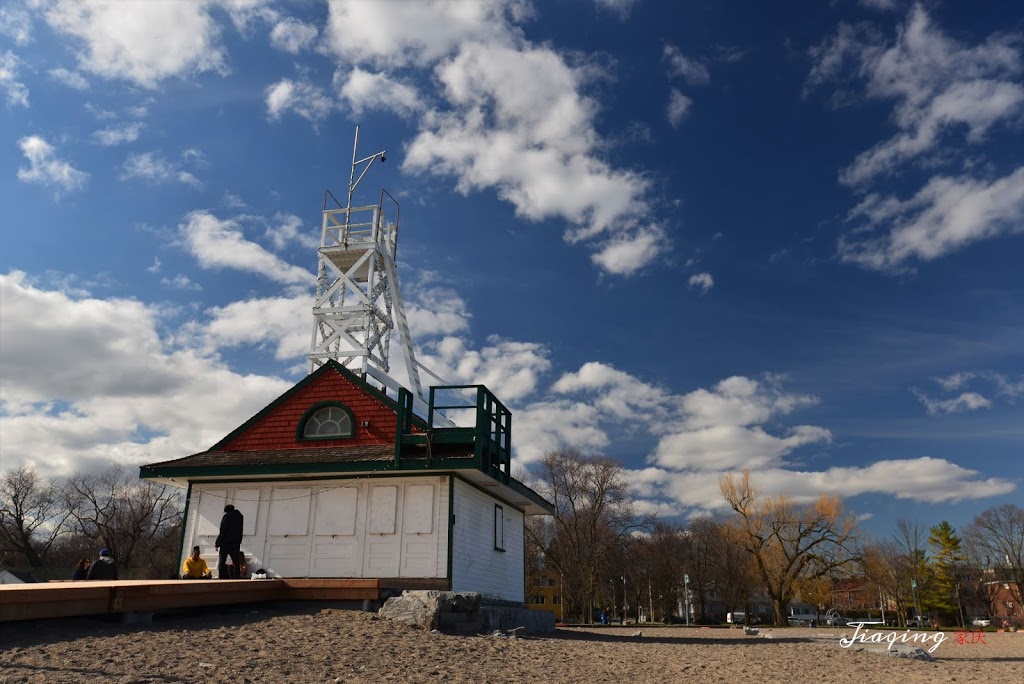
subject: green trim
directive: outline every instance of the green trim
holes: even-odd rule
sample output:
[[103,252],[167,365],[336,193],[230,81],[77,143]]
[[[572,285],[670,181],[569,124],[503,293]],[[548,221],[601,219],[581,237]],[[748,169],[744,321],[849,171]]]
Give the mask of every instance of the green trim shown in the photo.
[[[260,421],[285,401],[312,382],[329,369],[334,370],[369,394],[376,399],[384,403],[393,410],[398,411],[398,403],[384,393],[371,386],[363,379],[331,358],[325,364],[304,378],[214,445],[207,451],[217,451],[221,449],[249,428]],[[413,415],[412,419],[420,429],[427,430],[426,421],[418,416]]]
[[[323,401],[315,404],[308,409],[300,419],[296,431],[296,442],[331,440],[338,439],[353,439],[356,435],[356,425],[355,416],[349,408],[340,402],[336,401]],[[308,422],[316,413],[325,408],[337,408],[344,412],[348,417],[350,422],[350,433],[346,435],[315,436],[309,437],[304,435],[305,429]]]
[[[301,476],[307,474],[321,475],[302,479],[331,479],[360,473],[369,476],[379,477],[433,473],[439,475],[451,475],[493,498],[502,501],[525,514],[522,509],[490,489],[481,487],[474,482],[460,475],[460,471],[478,472],[472,459],[463,458],[459,459],[448,458],[436,460],[429,466],[423,460],[417,461],[404,460],[401,468],[396,468],[391,461],[376,461],[324,464],[269,464],[245,466],[211,466],[176,468],[141,466],[140,479],[183,479],[191,482],[194,478],[203,478],[202,482],[233,481],[243,477],[252,482],[260,481],[261,475],[267,480],[277,480],[272,475],[290,475]],[[517,480],[512,479],[503,484],[519,495],[553,515],[554,509],[552,504]]]
[[454,579],[453,574],[453,556],[455,516],[454,511],[454,485],[456,476],[452,474],[448,477],[449,487],[449,505],[448,528],[449,532],[448,536],[447,563],[447,571],[450,590],[454,591],[453,584]]
[[[416,478],[447,475],[451,477],[451,473],[372,473],[359,475],[340,475],[332,476],[328,475],[317,477],[301,478],[301,482],[319,482],[331,480],[354,480],[383,479],[409,477]],[[296,482],[292,480],[280,478],[253,478],[244,480],[234,479],[216,479],[191,481],[190,484],[202,485],[211,484],[230,484],[237,485],[241,483],[248,484],[279,483]]]
[[[494,505],[493,532],[493,542],[494,550],[505,553],[504,542],[505,535],[504,528],[504,507],[496,503]],[[499,533],[499,519],[500,521],[501,540],[500,538],[501,545],[499,547],[498,531]]]
[[[499,495],[499,493],[493,489],[483,487],[474,482],[463,477],[458,473],[454,473],[455,477],[469,486],[495,500],[499,501],[522,514],[525,518],[526,512],[522,508],[514,504],[507,499]],[[539,501],[532,497],[525,497],[530,498],[533,503],[546,508],[549,504],[542,499]]]
[[252,465],[232,465],[180,467],[164,467],[142,466],[140,470],[140,478],[175,478],[188,479],[207,476],[246,476],[301,474],[310,473],[382,472],[399,470],[406,471],[449,471],[461,467],[475,470],[472,459],[464,458],[447,458],[436,460],[433,465],[427,465],[425,459],[411,460],[403,460],[402,468],[396,468],[392,461],[360,461],[352,462],[289,464],[283,463]]

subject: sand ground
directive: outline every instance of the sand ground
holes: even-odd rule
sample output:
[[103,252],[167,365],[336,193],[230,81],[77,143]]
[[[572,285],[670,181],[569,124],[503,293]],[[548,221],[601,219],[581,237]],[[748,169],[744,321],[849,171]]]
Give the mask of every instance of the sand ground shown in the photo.
[[425,632],[391,623],[370,614],[306,604],[281,604],[157,616],[151,626],[131,626],[93,617],[0,624],[0,682],[62,683],[91,681],[130,684],[309,682],[377,683],[382,682],[589,682],[826,682],[868,684],[888,682],[1024,682],[1024,633],[984,633],[984,643],[959,643],[953,632],[933,653],[935,662],[901,659],[872,652],[860,643],[842,649],[838,638],[853,635],[853,629],[763,629],[758,636],[746,636],[741,630],[674,627],[640,627],[643,636],[634,636],[637,627],[560,628],[555,634],[534,637],[456,636]]

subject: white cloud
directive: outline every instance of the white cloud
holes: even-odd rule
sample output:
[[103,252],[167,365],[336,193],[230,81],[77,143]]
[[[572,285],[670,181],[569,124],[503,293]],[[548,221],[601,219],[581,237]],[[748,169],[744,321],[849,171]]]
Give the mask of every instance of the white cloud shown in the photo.
[[663,51],[663,56],[668,65],[668,76],[673,77],[681,77],[688,83],[692,85],[704,85],[710,82],[710,76],[707,67],[700,61],[686,57],[679,48],[670,44],[666,44]]
[[9,50],[0,55],[0,90],[5,93],[7,107],[20,106],[29,107],[29,90],[25,85],[17,80],[19,65],[19,59]]
[[[764,496],[786,495],[798,503],[808,503],[817,499],[821,493],[847,498],[863,494],[886,494],[904,500],[931,503],[953,503],[1005,495],[1017,489],[1013,483],[1001,478],[981,478],[978,471],[965,468],[944,459],[917,457],[919,458],[881,460],[862,467],[833,467],[818,471],[772,468],[752,470],[751,477]],[[638,495],[650,498],[667,498],[685,506],[707,511],[726,510],[727,505],[719,490],[719,481],[724,472],[711,470],[675,472],[653,468],[630,472],[630,481]]]
[[306,270],[283,261],[260,245],[245,238],[240,223],[231,219],[219,219],[206,211],[195,211],[188,214],[185,222],[178,227],[186,245],[204,268],[227,267],[259,274],[275,282],[307,288],[313,284],[314,276]]
[[324,32],[328,49],[351,64],[366,63],[394,67],[410,65],[427,66],[451,53],[460,45],[471,40],[494,45],[509,45],[518,32],[510,26],[510,20],[524,17],[530,7],[518,0],[482,0],[471,2],[452,2],[448,0],[421,0],[417,2],[406,2],[402,0],[382,0],[375,2],[363,2],[359,0],[343,0],[329,4],[328,28]]
[[907,0],[858,0],[859,4],[872,9],[884,11],[889,11],[902,8],[907,4]]
[[270,240],[276,251],[282,251],[290,244],[294,243],[314,251],[320,244],[315,230],[303,230],[303,222],[300,217],[290,214],[277,213],[272,220],[268,222],[265,237]]
[[700,290],[701,294],[705,294],[711,290],[714,286],[714,280],[711,274],[706,272],[691,275],[688,282],[690,288],[693,289],[695,288]]
[[154,257],[154,260],[152,265],[146,268],[147,272],[156,273],[160,272],[161,268],[161,262],[158,257]]
[[915,395],[927,409],[929,414],[944,414],[957,413],[991,407],[992,402],[983,396],[975,392],[965,392],[954,398],[942,400],[932,398],[919,391],[914,391]]
[[[1018,81],[1023,68],[1019,35],[999,33],[974,46],[968,46],[948,37],[934,25],[926,10],[915,4],[892,44],[868,26],[841,25],[835,36],[810,50],[814,65],[808,78],[807,90],[843,76],[848,65],[852,68],[856,79],[865,81],[867,98],[893,102],[892,120],[898,130],[895,135],[860,154],[854,162],[841,173],[840,180],[847,185],[862,186],[882,176],[896,172],[901,164],[935,152],[940,144],[960,136],[969,144],[981,142],[996,124],[1017,120],[1024,111],[1024,87]],[[845,92],[843,100],[853,97]]]
[[[343,66],[336,78],[342,96],[356,112],[383,105],[404,114],[424,106],[421,94],[403,88],[390,71],[405,67],[433,68],[434,81],[443,90],[420,119],[420,131],[408,147],[403,169],[409,171],[453,176],[461,193],[490,189],[514,206],[517,215],[530,220],[563,219],[571,224],[565,236],[572,243],[598,238],[614,226],[617,232],[616,241],[597,245],[594,263],[626,274],[645,265],[666,246],[651,233],[647,194],[652,184],[642,173],[614,168],[602,158],[609,144],[596,133],[597,102],[584,94],[589,83],[608,76],[599,68],[577,56],[571,58],[545,46],[535,46],[526,41],[517,23],[531,16],[532,6],[519,0],[484,0],[477,2],[424,1],[418,2],[332,2],[324,40],[328,50],[342,58]],[[286,87],[275,98],[283,103],[293,101]]]
[[412,286],[405,297],[407,319],[413,340],[425,341],[429,338],[442,337],[468,332],[471,316],[462,297],[452,290],[437,286],[435,282],[439,276],[434,273],[424,273]]
[[[1018,232],[1024,212],[1024,166],[1000,178],[980,175],[990,168],[980,145],[1002,126],[1016,126],[1024,113],[1024,88],[1019,79],[1024,70],[1020,33],[995,33],[973,46],[949,37],[936,27],[924,6],[915,4],[891,41],[869,24],[842,24],[833,37],[810,50],[814,63],[805,85],[805,94],[829,82],[844,84],[833,93],[833,104],[843,105],[866,98],[891,103],[895,134],[859,154],[840,174],[840,182],[860,192],[910,168],[925,169],[961,164],[968,169],[980,169],[957,176],[942,172],[932,177],[911,199],[868,193],[849,216],[859,224],[838,242],[839,257],[871,269],[899,272],[913,259],[928,261],[958,250],[975,241]],[[853,86],[863,83],[863,96]]]
[[796,426],[781,438],[767,433],[762,427],[745,427],[737,425],[715,425],[668,435],[660,441],[652,456],[652,462],[662,467],[673,470],[713,470],[719,472],[724,470],[750,468],[757,469],[782,464],[782,458],[801,446],[831,442],[830,430],[814,426]]
[[629,374],[599,362],[589,362],[580,367],[579,371],[562,375],[551,387],[552,392],[560,395],[581,394],[587,397],[589,403],[603,415],[625,422],[636,421],[651,423],[667,419],[668,415],[666,408],[669,402],[668,396],[662,389],[641,381]]
[[425,108],[415,87],[393,80],[384,73],[371,73],[357,67],[344,75],[339,71],[335,74],[334,82],[341,98],[357,116],[368,110],[379,110],[392,111],[402,116],[408,116]]
[[900,163],[935,149],[944,133],[966,128],[966,142],[973,143],[982,142],[988,130],[1002,120],[1013,118],[1024,111],[1024,88],[1020,84],[985,80],[954,83],[921,107],[924,111],[910,113],[902,117],[910,120],[902,127],[911,129],[860,154],[852,165],[841,171],[840,182],[849,185],[860,185],[874,178],[895,171]]
[[974,379],[975,374],[970,372],[957,372],[945,377],[940,377],[934,378],[935,382],[941,386],[944,390],[953,391],[961,388],[967,385],[970,381]]
[[669,100],[667,107],[667,117],[670,124],[675,128],[679,126],[688,114],[693,102],[692,99],[686,96],[676,88],[671,88]]
[[161,284],[176,289],[197,291],[202,290],[202,286],[194,282],[186,276],[182,274],[178,274],[172,278],[161,278]]
[[171,162],[155,152],[130,154],[123,166],[121,178],[126,179],[140,178],[157,184],[175,181],[198,189],[201,185],[198,179],[191,173],[183,169],[180,164]]
[[600,451],[610,443],[599,413],[586,403],[567,400],[533,402],[516,411],[513,443],[517,463],[527,464],[537,462],[547,453],[567,445],[573,445],[588,451]]
[[271,6],[274,0],[213,0],[219,5],[226,9],[235,29],[246,38],[250,37],[253,25],[257,23],[276,24],[280,18],[280,14]]
[[1008,397],[1012,400],[1018,396],[1024,394],[1024,373],[1016,378],[1001,374],[991,374],[991,378],[995,382],[1000,394]]
[[76,90],[83,91],[89,89],[89,82],[81,74],[62,68],[55,68],[48,71],[50,78],[71,88]]
[[[975,179],[965,176],[957,178],[935,176],[913,197],[905,201],[876,194],[868,195],[850,214],[851,219],[863,219],[865,224],[861,229],[841,238],[837,249],[842,259],[876,270],[901,270],[912,259],[930,261],[955,251],[971,243],[1001,235],[1014,234],[1024,230],[1024,167],[1019,167],[1009,175],[990,181]],[[863,228],[886,231],[884,235],[875,237]]]
[[[44,476],[61,476],[117,462],[133,466],[182,456],[206,449],[292,385],[276,378],[235,374],[213,357],[204,356],[193,349],[170,346],[157,332],[162,314],[158,309],[134,300],[75,298],[58,291],[38,289],[29,284],[23,272],[0,275],[0,295],[4,303],[5,324],[0,329],[3,419],[0,423],[0,446],[4,467],[32,466]],[[46,452],[39,451],[39,435],[46,435]]]
[[322,89],[306,81],[296,81],[288,79],[283,79],[268,87],[265,92],[265,100],[269,118],[275,120],[281,117],[284,113],[291,111],[316,125],[323,121],[334,109],[334,102],[324,93]]
[[632,233],[627,231],[625,235],[603,243],[590,259],[608,273],[622,275],[630,275],[650,263],[666,248],[667,240],[662,229],[653,225]]
[[639,0],[594,0],[596,5],[599,9],[606,10],[618,15],[620,19],[625,20]]
[[223,307],[214,307],[205,312],[212,318],[204,330],[210,349],[239,346],[243,344],[264,345],[273,345],[275,358],[282,360],[301,358],[309,351],[312,320],[312,298],[308,292],[303,292],[291,297],[256,298],[232,303]]
[[822,492],[847,497],[865,493],[878,493],[889,494],[899,499],[933,503],[962,501],[1008,494],[1016,489],[1014,484],[1002,478],[978,479],[980,472],[959,466],[946,460],[928,457],[881,460],[864,467],[834,467],[818,472],[806,472],[768,471],[754,475],[755,481],[769,491],[790,491],[793,496],[805,501],[815,498]]
[[318,35],[318,29],[314,25],[303,22],[293,18],[285,18],[276,24],[271,31],[270,38],[271,45],[275,48],[293,54],[297,54],[311,46],[315,41]]
[[56,157],[54,148],[42,138],[38,136],[29,136],[19,140],[19,147],[29,163],[29,168],[19,168],[17,174],[18,179],[24,182],[31,182],[55,186],[61,190],[74,190],[83,187],[88,179],[89,174],[74,168],[67,162]]
[[547,371],[550,366],[547,349],[542,344],[504,339],[496,336],[491,336],[484,347],[478,350],[470,348],[464,340],[454,337],[447,337],[438,342],[427,345],[417,352],[417,359],[447,381],[458,384],[484,384],[498,395],[502,402],[513,402],[534,392],[540,375]]
[[133,142],[138,139],[139,135],[145,124],[140,122],[129,122],[95,131],[92,136],[98,144],[106,146],[115,146],[120,144]]
[[46,20],[55,30],[80,40],[81,49],[77,51],[80,68],[108,79],[124,79],[147,88],[156,88],[160,81],[169,77],[183,77],[206,71],[225,72],[224,54],[218,44],[219,32],[204,3],[167,0],[151,0],[133,5],[129,12],[119,3],[82,3],[75,0],[60,0],[46,10]]
[[0,35],[5,35],[9,37],[18,45],[26,45],[32,41],[32,20],[28,12],[21,8],[14,6],[0,6]]
[[[591,124],[597,104],[579,93],[587,72],[571,68],[556,52],[541,48],[516,49],[492,45],[466,44],[455,58],[439,66],[436,73],[454,110],[448,112],[432,111],[425,117],[423,129],[411,143],[403,166],[408,170],[456,175],[461,193],[493,187],[502,198],[512,203],[519,215],[532,220],[561,217],[576,225],[566,235],[571,242],[591,239],[616,226],[621,241],[634,243],[627,252],[649,254],[656,240],[636,223],[648,210],[642,198],[650,184],[641,174],[613,169],[594,154],[601,143]],[[612,254],[605,254],[596,263],[624,263]],[[647,261],[635,258],[625,260],[637,267]]]

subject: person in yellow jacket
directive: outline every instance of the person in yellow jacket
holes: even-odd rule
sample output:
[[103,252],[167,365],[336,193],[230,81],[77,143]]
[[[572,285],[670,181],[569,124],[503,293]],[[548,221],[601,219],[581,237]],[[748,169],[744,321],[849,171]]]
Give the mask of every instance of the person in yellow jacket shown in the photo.
[[206,561],[200,557],[200,546],[194,546],[191,555],[186,559],[183,566],[182,575],[182,579],[212,579],[212,573],[208,567]]

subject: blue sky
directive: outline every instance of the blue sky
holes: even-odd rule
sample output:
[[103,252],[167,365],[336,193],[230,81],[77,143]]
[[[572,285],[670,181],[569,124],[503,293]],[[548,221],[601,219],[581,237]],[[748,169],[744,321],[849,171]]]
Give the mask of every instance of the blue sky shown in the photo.
[[408,2],[29,2],[0,8],[0,373],[0,459],[3,469],[28,464],[49,475],[180,457],[207,448],[305,375],[323,189],[345,192],[355,123],[361,124],[361,152],[388,149],[388,163],[374,165],[356,199],[370,204],[383,185],[402,202],[398,271],[419,359],[451,382],[484,382],[513,409],[517,463],[526,465],[567,443],[623,460],[642,508],[670,517],[723,509],[717,481],[728,470],[749,467],[763,490],[807,500],[822,491],[843,496],[869,531],[887,535],[895,518],[962,524],[984,508],[1020,498],[1024,436],[1024,168],[1022,162],[1024,14],[1012,3],[911,3],[892,0],[774,3],[601,0]]

